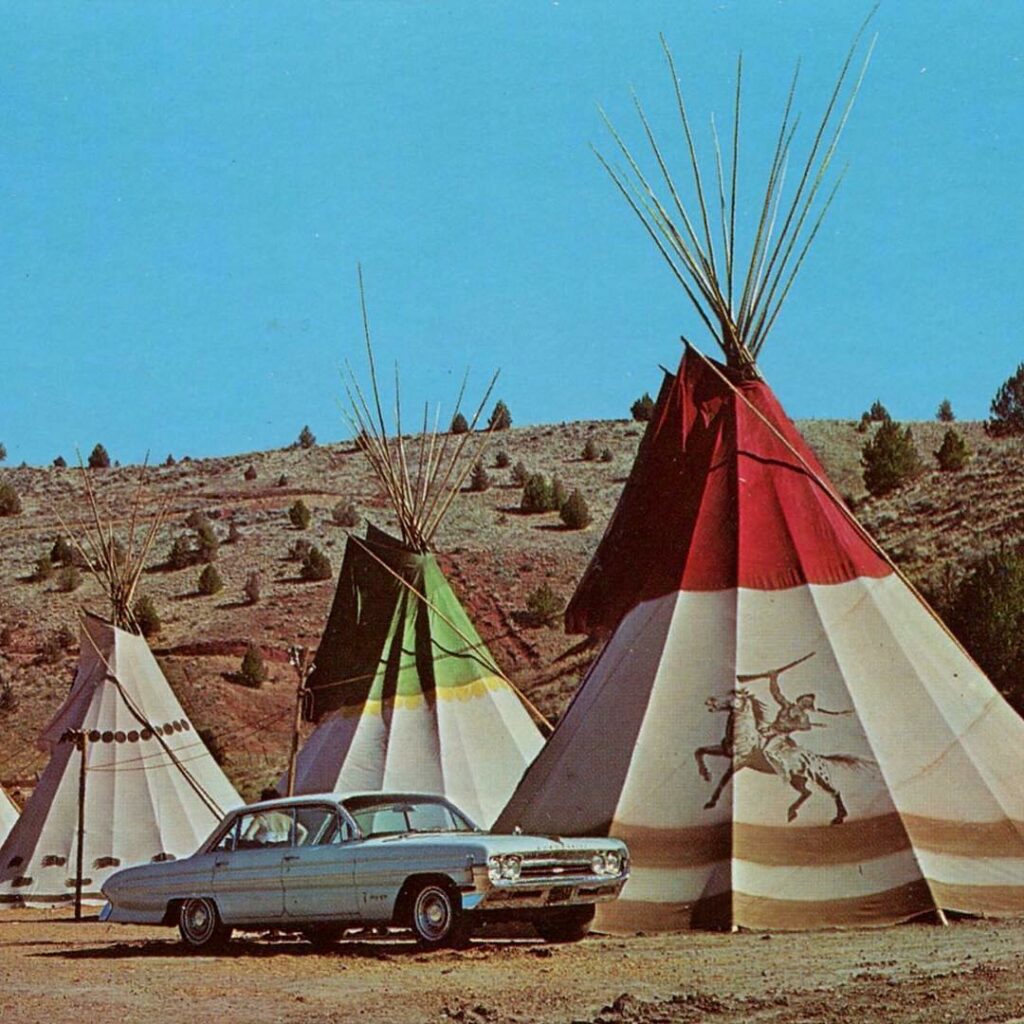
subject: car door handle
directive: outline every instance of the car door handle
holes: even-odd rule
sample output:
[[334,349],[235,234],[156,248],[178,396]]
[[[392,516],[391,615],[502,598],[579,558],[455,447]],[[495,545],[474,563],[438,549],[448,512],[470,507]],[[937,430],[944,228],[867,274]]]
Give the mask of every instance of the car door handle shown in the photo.
[[215,867],[227,866],[229,862],[228,860],[215,860]]
[[297,861],[300,859],[298,855],[284,855],[283,860],[287,862],[292,861]]

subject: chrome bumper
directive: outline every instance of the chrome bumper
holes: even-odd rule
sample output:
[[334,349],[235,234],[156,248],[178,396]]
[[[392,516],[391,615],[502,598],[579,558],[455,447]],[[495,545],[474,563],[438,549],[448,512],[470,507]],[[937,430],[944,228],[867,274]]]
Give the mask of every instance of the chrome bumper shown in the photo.
[[473,889],[462,894],[462,904],[464,910],[492,910],[529,909],[599,903],[613,900],[618,897],[628,877],[628,872],[615,876],[553,876],[497,882],[491,882],[486,868],[475,867],[473,871]]

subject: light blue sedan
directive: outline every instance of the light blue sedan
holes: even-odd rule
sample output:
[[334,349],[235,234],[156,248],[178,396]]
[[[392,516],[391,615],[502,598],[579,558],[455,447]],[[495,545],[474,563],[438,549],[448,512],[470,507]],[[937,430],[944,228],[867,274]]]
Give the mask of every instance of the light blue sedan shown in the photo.
[[547,941],[573,941],[586,935],[597,903],[617,898],[629,873],[628,849],[619,839],[567,838],[490,834],[480,830],[446,799],[433,795],[379,792],[342,796],[335,794],[307,795],[252,804],[230,812],[198,852],[183,860],[134,866],[110,876],[102,888],[107,901],[99,919],[132,924],[177,925],[184,942],[196,951],[225,944],[234,928],[299,931],[316,944],[334,943],[349,928],[390,926],[411,928],[421,946],[436,947],[463,943],[484,920],[528,920]]

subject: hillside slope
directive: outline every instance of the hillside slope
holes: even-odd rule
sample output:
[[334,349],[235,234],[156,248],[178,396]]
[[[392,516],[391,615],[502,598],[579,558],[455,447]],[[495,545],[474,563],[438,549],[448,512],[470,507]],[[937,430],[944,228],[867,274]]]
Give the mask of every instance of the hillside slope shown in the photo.
[[[336,578],[345,545],[345,530],[334,524],[331,512],[337,503],[353,501],[362,516],[386,530],[396,527],[362,454],[349,443],[181,462],[144,471],[150,509],[167,501],[169,512],[142,584],[159,609],[164,629],[150,641],[189,715],[223,751],[226,770],[246,795],[276,777],[285,762],[295,682],[285,651],[296,642],[315,648],[333,596],[334,582],[304,583],[288,553],[297,539],[308,539],[329,555]],[[643,424],[611,420],[514,429],[495,437],[485,458],[494,484],[487,492],[461,494],[437,539],[444,567],[503,668],[551,718],[559,714],[596,651],[584,638],[566,636],[560,626],[529,628],[520,623],[529,593],[545,582],[566,601],[596,546],[635,456]],[[104,612],[104,600],[90,577],[73,593],[60,593],[55,580],[31,581],[35,560],[49,551],[65,520],[77,532],[85,526],[86,509],[79,470],[19,468],[0,471],[22,496],[23,512],[0,520],[0,673],[9,683],[10,702],[0,701],[5,740],[0,751],[0,782],[27,791],[46,759],[33,742],[71,682],[78,643],[70,637],[79,607]],[[798,425],[859,517],[916,581],[934,590],[956,576],[969,559],[1003,540],[1019,538],[1024,526],[1024,446],[1018,439],[990,440],[978,424],[958,424],[976,455],[963,473],[945,475],[932,468],[910,488],[883,500],[866,498],[860,476],[860,450],[866,439],[849,421],[808,421]],[[555,514],[523,516],[510,468],[493,468],[498,450],[536,470],[555,475],[587,497],[595,522],[585,531],[565,531]],[[185,518],[196,509],[210,517],[222,541],[216,562],[226,589],[211,598],[197,595],[198,566],[171,572],[162,566],[175,536],[186,532]],[[126,468],[92,472],[100,503],[113,517],[127,513],[140,470]],[[258,691],[242,687],[232,676],[249,641],[258,643],[270,662],[270,680]],[[918,447],[931,468],[944,426],[913,424]],[[300,496],[314,513],[307,531],[292,528],[286,509]],[[255,569],[262,579],[262,599],[252,606],[241,600],[245,578]],[[580,458],[588,438],[613,453],[610,463]],[[237,541],[225,544],[231,523],[238,529]]]

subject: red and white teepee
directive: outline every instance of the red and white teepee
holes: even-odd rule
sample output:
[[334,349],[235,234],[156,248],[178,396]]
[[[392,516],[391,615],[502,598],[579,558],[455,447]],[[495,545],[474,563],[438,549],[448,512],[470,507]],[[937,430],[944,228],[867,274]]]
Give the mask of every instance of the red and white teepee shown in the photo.
[[629,171],[605,165],[679,279],[726,358],[722,366],[690,349],[664,386],[616,512],[566,613],[567,628],[611,636],[548,743],[524,777],[495,827],[623,837],[632,851],[632,873],[621,900],[600,909],[597,924],[611,930],[700,927],[809,928],[896,922],[924,913],[1024,913],[1024,724],[850,514],[757,370],[756,359],[829,203],[816,201],[853,97],[839,104],[852,47],[789,202],[779,202],[793,135],[788,101],[750,254],[739,266],[735,229],[740,97],[739,78],[730,173],[714,139],[718,209],[711,215],[685,107],[672,69],[697,197],[690,216],[645,118],[644,127],[671,200],[662,204],[617,134]]
[[633,854],[632,876],[621,901],[602,909],[600,924],[615,930],[741,925],[753,928],[804,928],[893,922],[939,908],[970,913],[1024,912],[1024,723],[843,510],[817,461],[763,382],[728,383],[724,371],[691,352],[665,386],[620,505],[566,615],[570,631],[613,632],[546,747],[529,770],[496,826],[579,834],[610,833],[626,840]]

